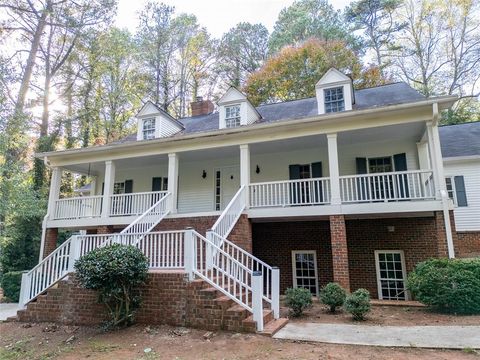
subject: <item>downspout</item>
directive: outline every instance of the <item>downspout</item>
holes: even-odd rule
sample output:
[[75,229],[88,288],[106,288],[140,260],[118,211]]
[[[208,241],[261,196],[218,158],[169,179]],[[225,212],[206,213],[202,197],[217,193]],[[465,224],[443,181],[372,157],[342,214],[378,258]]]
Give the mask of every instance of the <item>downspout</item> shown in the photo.
[[[438,184],[440,193],[443,212],[444,223],[447,243],[448,255],[449,259],[455,258],[455,252],[454,248],[451,224],[450,219],[450,199],[446,191],[443,187]],[[442,170],[439,177],[440,181],[444,182],[443,169],[443,159],[441,151],[439,132],[438,133],[439,116],[438,103],[433,103],[433,126],[434,134],[433,138],[435,143],[434,146],[436,154],[435,159],[436,157],[437,162],[436,166],[438,172],[442,167]]]

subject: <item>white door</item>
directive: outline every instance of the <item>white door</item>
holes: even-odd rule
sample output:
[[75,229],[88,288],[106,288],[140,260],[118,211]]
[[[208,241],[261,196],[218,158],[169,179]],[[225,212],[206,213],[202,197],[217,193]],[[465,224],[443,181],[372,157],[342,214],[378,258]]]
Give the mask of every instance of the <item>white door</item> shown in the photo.
[[230,166],[226,167],[218,168],[215,171],[214,197],[215,203],[215,210],[223,210],[227,206],[238,190],[240,186],[240,175],[239,166]]

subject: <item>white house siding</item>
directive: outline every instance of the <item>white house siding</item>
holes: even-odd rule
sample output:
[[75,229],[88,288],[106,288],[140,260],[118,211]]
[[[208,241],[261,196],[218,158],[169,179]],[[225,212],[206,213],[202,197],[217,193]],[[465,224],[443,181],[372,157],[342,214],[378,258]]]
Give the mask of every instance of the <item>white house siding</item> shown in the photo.
[[175,134],[181,130],[179,126],[176,125],[170,120],[160,117],[161,118],[157,119],[157,124],[159,124],[160,137],[168,137]]
[[258,120],[259,116],[258,114],[253,107],[246,104],[246,113],[247,117],[246,118],[246,122],[247,124],[251,124]]
[[480,160],[473,161],[458,161],[452,162],[448,161],[444,162],[444,168],[445,176],[456,176],[463,175],[464,179],[468,207],[455,207],[454,211],[455,219],[455,223],[457,231],[480,231]]

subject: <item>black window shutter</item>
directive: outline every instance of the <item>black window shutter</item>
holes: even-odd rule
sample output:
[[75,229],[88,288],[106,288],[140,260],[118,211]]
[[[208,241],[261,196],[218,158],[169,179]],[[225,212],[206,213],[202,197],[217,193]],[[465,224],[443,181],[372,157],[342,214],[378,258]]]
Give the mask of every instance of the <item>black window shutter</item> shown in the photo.
[[367,159],[365,158],[358,158],[357,156],[356,161],[356,170],[357,174],[366,174],[367,172]]
[[[357,196],[359,200],[366,200],[366,179],[362,178],[357,178],[356,180]],[[357,157],[356,160],[356,173],[359,174],[367,174],[367,159],[365,158],[361,158]]]
[[464,177],[462,176],[455,176],[454,178],[455,186],[457,201],[457,206],[462,207],[468,206],[466,192],[464,181]]
[[[397,177],[398,181],[397,185],[398,196],[401,198],[408,198],[409,194],[409,189],[408,176],[405,174],[399,174]],[[394,168],[396,172],[407,171],[407,161],[405,152],[400,154],[396,154],[393,156],[394,160]]]
[[[320,182],[313,182],[311,183],[314,187],[314,201],[317,202],[321,203],[323,202],[323,198],[322,183]],[[323,176],[322,169],[322,162],[316,162],[311,164],[312,172],[312,178],[320,178]]]
[[407,171],[407,161],[405,152],[400,154],[396,154],[392,157],[394,157],[394,165],[395,171]]
[[160,177],[153,177],[152,180],[152,191],[161,191],[162,189],[162,178]]
[[101,195],[104,195],[104,184],[105,186],[104,182],[102,182],[102,186]]
[[289,176],[290,180],[295,180],[300,178],[300,165],[296,164],[297,165],[289,165]]
[[[299,194],[299,184],[296,182],[290,184],[290,203],[293,204],[297,203],[297,201]],[[289,165],[289,176],[290,180],[295,180],[300,179],[300,165],[296,164],[294,165]]]
[[125,182],[125,186],[124,190],[126,194],[132,193],[133,191],[133,180],[126,180]]

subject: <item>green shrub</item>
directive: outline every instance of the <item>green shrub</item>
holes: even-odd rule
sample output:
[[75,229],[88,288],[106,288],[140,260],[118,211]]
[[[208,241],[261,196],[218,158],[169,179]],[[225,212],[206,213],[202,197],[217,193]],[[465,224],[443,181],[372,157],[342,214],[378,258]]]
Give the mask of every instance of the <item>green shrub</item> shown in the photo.
[[332,282],[327,284],[326,286],[321,289],[320,294],[320,301],[325,305],[329,306],[331,313],[335,313],[337,307],[339,307],[343,305],[345,301],[346,297],[346,291],[337,283]]
[[480,314],[480,259],[431,259],[416,265],[414,270],[409,276],[407,282],[407,287],[412,293],[415,299],[439,311],[463,314]]
[[4,296],[10,300],[14,302],[18,302],[19,301],[22,273],[21,271],[11,271],[13,272],[8,272],[2,275],[1,282],[1,286],[4,292]]
[[312,296],[309,290],[302,288],[288,288],[285,293],[286,297],[286,306],[290,308],[290,312],[293,317],[298,317],[302,315],[304,310],[312,305]]
[[370,311],[371,307],[370,300],[370,294],[368,290],[360,288],[351,294],[347,296],[345,302],[344,307],[347,312],[353,315],[354,320],[364,320],[366,314]]
[[144,283],[147,277],[148,265],[148,260],[141,251],[133,246],[127,246],[118,244],[114,244],[106,247],[96,249],[79,259],[75,264],[76,274],[80,282],[85,288],[99,291],[99,301],[107,306],[111,318],[106,328],[132,324],[135,311],[140,305],[140,298],[138,294],[138,287]]

